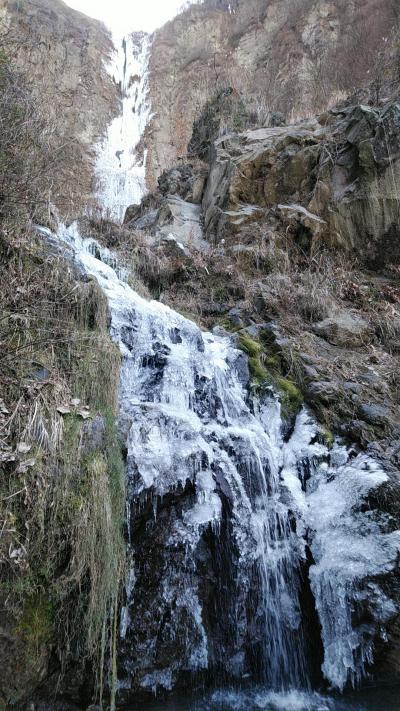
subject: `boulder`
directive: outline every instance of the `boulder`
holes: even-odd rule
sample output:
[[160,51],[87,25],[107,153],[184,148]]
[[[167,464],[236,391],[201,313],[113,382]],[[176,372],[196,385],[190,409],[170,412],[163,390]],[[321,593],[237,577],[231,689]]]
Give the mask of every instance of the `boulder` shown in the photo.
[[171,195],[175,195],[185,200],[190,199],[193,195],[193,184],[195,179],[194,176],[193,165],[189,164],[184,164],[175,166],[169,170],[165,170],[158,179],[158,189],[163,196]]
[[182,260],[188,262],[193,261],[190,253],[180,241],[171,233],[162,237],[162,244],[164,248],[164,251],[169,258]]
[[304,364],[303,369],[304,376],[310,380],[316,381],[316,380],[319,376],[317,369],[310,365],[305,365]]
[[346,126],[345,133],[347,141],[352,144],[357,144],[369,138],[377,125],[379,120],[379,116],[378,113],[368,106],[359,105],[352,108],[349,114],[346,118]]
[[278,111],[276,111],[271,114],[270,118],[269,123],[271,127],[278,127],[285,126],[286,124],[286,120],[284,114]]
[[141,216],[142,212],[141,211],[141,205],[135,204],[129,206],[126,210],[124,218],[124,224],[128,224],[132,221],[134,221]]
[[340,389],[337,383],[329,381],[320,381],[316,382],[311,382],[306,389],[306,394],[308,399],[314,402],[320,401],[324,404],[328,404],[336,401],[340,395]]
[[342,311],[317,323],[312,327],[315,334],[323,338],[333,345],[348,348],[358,348],[371,342],[373,331],[369,323],[357,314],[352,313],[348,311]]
[[143,215],[131,220],[128,224],[132,228],[145,231],[152,230],[157,224],[159,216],[160,210],[158,209],[154,209]]
[[359,395],[362,391],[362,387],[359,383],[351,382],[353,381],[348,381],[344,383],[344,390],[347,392],[354,393],[352,394]]
[[380,405],[374,404],[362,404],[360,407],[360,413],[364,420],[370,424],[374,426],[385,426],[389,425],[390,421],[390,414],[389,410],[385,407]]

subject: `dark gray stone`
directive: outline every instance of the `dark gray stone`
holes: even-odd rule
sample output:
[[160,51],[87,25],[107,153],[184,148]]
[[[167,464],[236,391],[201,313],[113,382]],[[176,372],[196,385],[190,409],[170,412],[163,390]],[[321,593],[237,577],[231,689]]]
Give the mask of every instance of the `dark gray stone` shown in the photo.
[[241,309],[237,307],[233,307],[235,308],[230,309],[228,313],[229,320],[230,320],[233,325],[239,327],[244,327],[243,313]]
[[126,210],[124,218],[124,224],[127,224],[137,219],[141,214],[141,205],[130,205]]
[[370,138],[373,133],[374,129],[377,125],[379,120],[379,115],[374,110],[367,106],[359,105],[354,108],[351,114],[348,118],[348,125],[345,133],[348,143],[357,144],[364,140]]
[[[193,196],[193,185],[195,181],[193,166],[190,164],[183,164],[164,171],[158,179],[158,188],[161,194],[165,196],[170,195],[176,195],[185,200],[191,199]],[[197,186],[197,196],[199,191]]]
[[390,414],[387,408],[380,405],[372,404],[362,404],[360,407],[360,413],[363,418],[369,423],[375,426],[388,426],[390,419]]
[[81,444],[83,453],[87,453],[101,449],[104,447],[105,435],[105,423],[104,418],[100,416],[96,416],[94,419],[85,421],[82,428],[82,437]]
[[315,380],[319,377],[319,373],[318,372],[314,367],[309,365],[304,365],[306,366],[303,366],[304,375],[311,380]]
[[160,211],[158,208],[149,212],[142,216],[128,222],[128,226],[135,229],[142,230],[150,229],[156,226],[158,219]]
[[46,367],[42,366],[43,367],[39,367],[31,373],[30,377],[35,380],[41,381],[45,381],[49,379],[50,375],[50,372]]
[[286,124],[286,119],[283,113],[276,111],[271,114],[269,123],[271,127],[278,127],[285,126]]
[[306,390],[306,394],[310,400],[315,401],[320,401],[324,403],[330,403],[336,401],[339,395],[339,387],[336,383],[329,381],[320,381],[318,382],[312,382],[307,386]]
[[241,384],[245,387],[249,384],[250,377],[248,362],[248,358],[244,353],[240,352],[234,364],[235,369],[239,380]]
[[210,302],[203,305],[202,310],[203,315],[208,316],[213,316],[226,314],[229,310],[229,304],[225,303],[215,302]]
[[371,431],[368,425],[365,421],[355,419],[350,421],[342,423],[339,428],[340,433],[345,436],[349,438],[354,442],[357,442],[364,445],[369,441]]
[[349,381],[344,383],[344,390],[355,394],[360,394],[362,390],[362,388],[360,384],[353,382]]

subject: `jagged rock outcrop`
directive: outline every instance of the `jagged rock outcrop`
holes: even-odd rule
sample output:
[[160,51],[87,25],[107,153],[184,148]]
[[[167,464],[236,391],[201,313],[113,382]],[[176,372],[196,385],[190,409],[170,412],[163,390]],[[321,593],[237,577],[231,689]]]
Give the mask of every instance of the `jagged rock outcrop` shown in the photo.
[[56,204],[64,216],[78,215],[81,209],[90,202],[93,184],[94,146],[103,134],[111,119],[119,110],[119,89],[105,69],[112,50],[111,35],[102,23],[74,10],[60,0],[23,0],[4,0],[0,3],[2,44],[26,78],[45,111],[51,118],[58,148],[54,157],[54,192],[46,198]]
[[[210,154],[209,171],[202,200],[203,239],[193,244],[167,206],[178,201],[183,211],[192,209],[190,185],[194,184],[197,171],[204,175],[204,162],[168,170],[159,181],[160,188],[131,213],[127,227],[136,231],[151,217],[154,244],[165,232],[185,244],[185,260],[174,253],[174,271],[167,272],[173,255],[162,252],[165,262],[160,266],[159,279],[163,284],[163,297],[177,308],[186,308],[185,294],[189,294],[196,318],[203,318],[208,328],[217,322],[236,330],[277,320],[279,333],[267,347],[288,353],[290,372],[295,361],[305,399],[330,426],[359,441],[364,447],[379,440],[379,450],[396,465],[399,457],[396,439],[400,424],[397,409],[396,380],[388,375],[397,369],[400,316],[398,310],[400,296],[397,280],[400,237],[397,224],[399,202],[395,187],[399,170],[398,103],[393,101],[376,110],[360,105],[343,107],[296,124],[231,133],[218,137]],[[319,268],[320,253],[326,262]],[[169,272],[170,282],[162,279]]]
[[398,231],[400,151],[400,106],[394,101],[379,110],[359,105],[336,109],[315,119],[284,127],[260,129],[220,137],[215,144],[216,151],[204,199],[205,229],[210,238],[221,239],[227,230],[241,230],[244,225],[254,222],[265,225],[265,229],[287,229],[312,249],[324,243],[355,253],[371,266],[397,265],[400,257],[400,236]]
[[[390,71],[392,41],[399,12],[398,4],[392,0],[360,0],[350,3],[334,0],[236,0],[236,2],[206,0],[190,7],[154,34],[149,68],[151,105],[155,115],[148,129],[146,141],[148,147],[147,168],[148,186],[153,189],[162,170],[174,164],[179,156],[184,156],[191,136],[193,122],[208,98],[224,87],[230,87],[238,97],[243,98],[248,109],[260,120],[269,124],[272,112],[281,111],[286,118],[311,115],[370,82],[374,76],[375,99],[379,99],[384,79]],[[385,37],[385,51],[381,49]]]

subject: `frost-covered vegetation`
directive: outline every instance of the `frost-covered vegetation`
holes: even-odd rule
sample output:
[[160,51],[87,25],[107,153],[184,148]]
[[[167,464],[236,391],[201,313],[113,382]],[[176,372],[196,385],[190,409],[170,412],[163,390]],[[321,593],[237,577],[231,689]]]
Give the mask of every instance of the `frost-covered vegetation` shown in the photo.
[[[104,669],[108,669],[109,641],[115,631],[115,618],[124,558],[123,532],[124,474],[121,449],[114,425],[119,374],[119,354],[107,335],[107,303],[95,281],[82,281],[71,265],[46,245],[33,224],[50,220],[49,191],[57,180],[57,162],[62,149],[55,138],[52,125],[4,50],[0,55],[0,523],[0,603],[5,615],[4,626],[11,643],[0,647],[0,663],[3,669],[1,691],[6,708],[18,701],[41,681],[51,655],[55,656],[59,688],[67,672],[90,665],[92,683],[105,686]],[[17,688],[13,680],[19,669],[23,670]]]

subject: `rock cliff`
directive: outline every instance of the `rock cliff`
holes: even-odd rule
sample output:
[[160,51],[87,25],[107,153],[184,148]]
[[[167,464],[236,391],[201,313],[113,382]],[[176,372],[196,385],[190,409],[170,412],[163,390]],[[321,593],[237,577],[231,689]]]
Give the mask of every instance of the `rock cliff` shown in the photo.
[[242,99],[258,124],[268,121],[272,112],[281,111],[287,119],[310,116],[369,83],[372,75],[376,78],[375,87],[378,96],[391,62],[391,50],[399,8],[394,0],[356,0],[350,3],[338,0],[259,0],[228,2],[224,0],[206,0],[191,6],[154,34],[150,64],[150,94],[154,118],[148,129],[147,140],[149,151],[147,164],[148,186],[154,189],[156,179],[163,169],[174,164],[177,158],[185,155],[192,130],[192,124],[207,99],[222,87],[230,87]]
[[[398,527],[400,421],[398,413],[400,312],[399,271],[398,192],[396,188],[399,163],[398,103],[392,100],[378,109],[357,105],[327,111],[315,118],[275,128],[261,128],[220,136],[211,147],[208,171],[204,161],[181,163],[160,176],[157,190],[127,212],[125,230],[132,232],[137,273],[154,296],[185,313],[217,334],[229,334],[248,353],[253,390],[268,383],[280,392],[286,417],[286,437],[292,432],[293,418],[303,400],[323,424],[328,442],[336,434],[377,458],[389,474],[390,484],[368,499],[367,505],[385,512]],[[379,652],[375,664],[370,670],[376,681],[397,679],[399,674],[399,617],[397,611],[386,624],[386,645],[376,641]],[[386,578],[385,589],[398,600],[398,569]],[[162,515],[168,516],[176,500],[167,503]],[[139,579],[140,600],[148,595]],[[135,643],[143,636],[143,629],[135,630]],[[158,662],[168,667],[169,662],[160,654]],[[146,261],[149,249],[152,256],[151,266]],[[383,579],[371,578],[370,585]],[[180,666],[175,658],[171,668]]]
[[106,71],[106,65],[113,47],[109,31],[99,22],[73,10],[60,0],[22,0],[1,0],[1,19],[2,45],[26,78],[52,121],[57,147],[54,157],[54,169],[53,192],[47,197],[66,215],[77,215],[90,200],[93,184],[94,146],[103,135],[111,119],[119,111],[119,89]]

